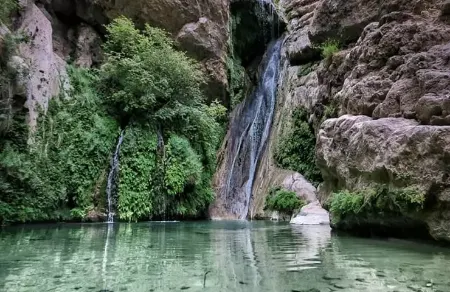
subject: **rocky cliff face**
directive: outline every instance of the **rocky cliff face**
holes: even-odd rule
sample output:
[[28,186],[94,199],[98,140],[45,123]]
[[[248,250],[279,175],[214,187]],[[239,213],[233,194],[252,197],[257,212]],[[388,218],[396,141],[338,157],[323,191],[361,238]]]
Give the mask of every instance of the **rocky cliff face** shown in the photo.
[[126,15],[142,25],[146,23],[163,28],[171,34],[178,45],[192,57],[200,61],[206,77],[205,92],[210,100],[218,99],[226,102],[228,87],[226,65],[229,13],[229,0],[207,0],[194,3],[182,0],[140,1],[49,0],[22,0],[13,29],[19,33],[24,33],[29,41],[22,43],[17,57],[13,58],[13,66],[19,71],[28,73],[20,77],[15,95],[25,97],[29,115],[29,125],[34,129],[40,109],[46,110],[49,100],[60,93],[62,87],[68,88],[66,69],[67,61],[71,60],[76,66],[89,67],[100,64],[102,57],[101,45],[104,32],[104,25],[119,15]]
[[[289,119],[285,118],[293,106],[301,106],[309,112],[309,124],[314,125],[317,140],[316,151],[317,164],[321,171],[324,181],[319,190],[321,202],[327,205],[333,192],[344,190],[354,191],[376,186],[401,187],[417,186],[426,196],[424,207],[420,212],[399,214],[397,218],[388,218],[367,222],[367,226],[382,225],[389,229],[391,219],[396,222],[414,222],[419,227],[425,226],[431,236],[437,239],[450,241],[449,208],[449,166],[450,149],[448,145],[450,114],[449,110],[450,100],[450,18],[448,1],[410,1],[392,0],[388,1],[330,0],[315,1],[309,0],[283,0],[280,5],[288,24],[289,35],[284,45],[287,58],[272,135],[271,144],[289,128]],[[261,162],[258,175],[260,182],[255,184],[254,196],[261,199],[267,191],[266,179],[279,183],[286,174],[285,170],[277,170],[272,161],[273,147],[269,148]],[[321,56],[321,44],[330,39],[339,43],[340,51],[328,57]],[[345,228],[352,229],[365,224],[362,217],[347,224]],[[334,115],[340,117],[336,119],[328,119]]]

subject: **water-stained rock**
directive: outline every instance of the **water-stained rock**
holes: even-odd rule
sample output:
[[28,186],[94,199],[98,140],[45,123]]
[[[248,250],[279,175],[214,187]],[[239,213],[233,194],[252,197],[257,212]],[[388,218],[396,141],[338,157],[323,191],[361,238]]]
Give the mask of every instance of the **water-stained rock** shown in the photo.
[[102,60],[102,53],[101,46],[102,42],[101,37],[92,27],[84,24],[81,24],[77,29],[77,35],[75,54],[75,64],[80,67],[89,68],[95,64],[99,64]]

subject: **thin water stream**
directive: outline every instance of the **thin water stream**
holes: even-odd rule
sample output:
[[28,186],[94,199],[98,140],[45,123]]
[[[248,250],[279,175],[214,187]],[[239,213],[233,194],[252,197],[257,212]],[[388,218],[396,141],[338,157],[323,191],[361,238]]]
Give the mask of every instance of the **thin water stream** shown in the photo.
[[9,292],[54,291],[58,292],[77,291],[130,291],[140,292],[159,291],[282,292],[303,291],[318,292],[343,291],[347,292],[366,291],[381,292],[450,291],[450,279],[447,274],[450,263],[450,249],[406,241],[365,239],[332,235],[328,226],[293,226],[288,224],[269,222],[223,221],[219,222],[199,222],[116,224],[75,224],[15,227],[0,231],[0,291]]
[[118,176],[120,159],[119,161],[120,151],[120,147],[123,141],[124,135],[124,129],[120,134],[116,148],[110,164],[110,169],[107,180],[106,194],[107,198],[107,223],[114,223],[114,217],[115,213],[114,209],[115,201],[115,196],[117,191],[117,187],[116,182]]

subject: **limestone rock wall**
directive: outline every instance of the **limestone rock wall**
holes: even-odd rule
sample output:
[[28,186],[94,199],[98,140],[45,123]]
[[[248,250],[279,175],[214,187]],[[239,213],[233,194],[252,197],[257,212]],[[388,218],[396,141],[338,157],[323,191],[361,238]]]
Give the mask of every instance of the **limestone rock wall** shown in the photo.
[[66,70],[66,63],[59,55],[55,53],[53,45],[53,30],[51,22],[39,8],[33,3],[29,1],[22,8],[17,32],[24,34],[26,41],[20,43],[18,52],[18,56],[14,56],[11,61],[14,68],[19,72],[15,95],[23,95],[26,101],[24,106],[28,109],[28,122],[32,130],[36,127],[39,112],[47,110],[49,101],[53,96],[57,96],[62,91],[68,88],[68,80]]
[[[450,241],[449,208],[448,200],[450,151],[448,144],[450,113],[450,53],[449,49],[450,33],[450,2],[434,0],[404,1],[400,0],[378,1],[342,0],[280,0],[279,8],[287,22],[288,35],[284,44],[286,60],[282,82],[279,91],[277,109],[272,129],[270,145],[261,161],[254,189],[254,208],[258,209],[258,202],[263,201],[270,185],[281,183],[291,172],[278,169],[272,160],[277,139],[290,127],[290,114],[295,106],[302,106],[309,112],[309,123],[314,126],[316,133],[316,159],[324,180],[318,191],[321,202],[326,203],[332,193],[341,189],[358,190],[369,186],[384,185],[400,187],[418,186],[426,193],[427,199],[424,211],[419,214],[404,215],[427,227],[430,235],[436,239]],[[327,58],[321,55],[321,44],[330,39],[340,42],[340,51]],[[338,119],[328,119],[327,113],[331,110],[337,115]]]

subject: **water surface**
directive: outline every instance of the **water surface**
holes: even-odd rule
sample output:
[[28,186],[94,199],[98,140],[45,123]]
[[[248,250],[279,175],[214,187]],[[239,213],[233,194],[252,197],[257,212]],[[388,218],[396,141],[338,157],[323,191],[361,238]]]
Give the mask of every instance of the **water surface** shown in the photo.
[[288,224],[267,222],[189,222],[183,223],[97,224],[76,224],[6,228],[0,232],[0,291],[14,292],[35,291],[189,291],[274,291],[278,292],[307,291],[450,291],[450,278],[447,271],[450,266],[450,250],[429,245],[396,240],[391,241],[331,236],[329,227],[305,226],[292,226]]

